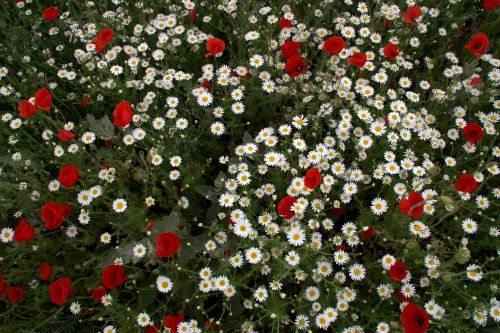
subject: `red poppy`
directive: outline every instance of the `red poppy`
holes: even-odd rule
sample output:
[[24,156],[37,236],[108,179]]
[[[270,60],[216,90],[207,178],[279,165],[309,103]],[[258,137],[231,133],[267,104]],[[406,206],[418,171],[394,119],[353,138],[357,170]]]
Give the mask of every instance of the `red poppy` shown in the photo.
[[206,328],[215,329],[219,326],[212,320],[208,319],[209,320],[204,320],[204,324]]
[[180,246],[180,238],[176,233],[169,232],[159,234],[156,240],[156,256],[161,257],[168,257],[172,256],[179,250]]
[[68,164],[63,167],[60,171],[58,176],[58,180],[61,184],[64,187],[69,188],[73,187],[76,182],[77,182],[79,178],[79,174],[77,166],[74,164]]
[[64,130],[58,130],[58,132],[57,134],[60,141],[67,142],[75,138],[76,136],[76,134],[70,131]]
[[110,28],[104,28],[96,35],[96,39],[106,44],[112,41],[114,36],[114,31]]
[[188,16],[191,22],[195,22],[197,19],[197,11],[195,9],[191,9],[188,13]]
[[159,323],[155,323],[151,325],[150,325],[146,328],[145,333],[156,333],[160,332],[161,328],[161,324]]
[[362,233],[363,238],[367,240],[371,239],[376,236],[375,230],[371,227],[367,227]]
[[40,278],[41,280],[45,281],[49,280],[50,276],[52,275],[53,271],[52,267],[47,263],[45,263],[38,267],[37,271],[39,272]]
[[397,296],[399,301],[402,302],[408,302],[412,299],[409,297],[405,296],[402,292],[401,288],[398,288],[397,291]]
[[201,85],[201,87],[208,91],[210,91],[211,87],[211,85],[209,81],[208,80],[204,80]]
[[211,38],[207,40],[206,45],[206,49],[209,53],[206,53],[204,57],[207,58],[210,56],[212,56],[223,52],[225,48],[225,43],[222,39],[216,38]]
[[90,42],[96,46],[96,52],[103,52],[104,49],[107,44],[113,40],[114,34],[113,30],[109,28],[104,28],[97,34],[95,39]]
[[322,180],[320,172],[318,168],[316,167],[311,167],[306,173],[304,177],[304,184],[307,188],[312,189],[316,188],[317,186],[321,184]]
[[474,177],[471,175],[466,173],[462,173],[459,177],[457,181],[454,185],[454,187],[457,191],[467,193],[474,191],[478,186],[478,184]]
[[284,18],[280,18],[279,23],[280,28],[283,29],[292,27],[293,25],[291,20]]
[[307,69],[307,65],[305,64],[304,60],[301,55],[297,54],[288,58],[285,64],[285,69],[288,74],[293,78],[297,77]]
[[342,215],[346,214],[346,207],[344,206],[342,207],[335,207],[331,208],[331,210],[332,214],[337,215]]
[[92,295],[96,302],[97,302],[101,303],[102,299],[103,296],[107,294],[107,290],[103,287],[102,286],[98,286],[93,289]]
[[367,57],[365,53],[355,52],[354,52],[352,56],[347,59],[347,62],[350,64],[357,66],[358,68],[362,68],[366,62],[367,61]]
[[409,8],[408,6],[407,12],[402,14],[401,15],[407,23],[414,24],[414,21],[418,19],[421,15],[421,10],[419,6],[410,6]]
[[300,42],[296,42],[292,40],[287,40],[282,46],[281,50],[282,52],[282,56],[283,56],[287,58],[296,55],[300,53],[298,51],[301,45],[301,43]]
[[87,107],[89,104],[90,100],[90,96],[86,96],[82,97],[82,98],[80,102],[82,106]]
[[55,202],[48,202],[42,207],[41,212],[41,218],[45,223],[45,227],[50,230],[56,229],[61,226],[62,220],[70,215],[72,211],[72,207],[68,204],[62,204]]
[[42,16],[46,21],[51,22],[57,19],[59,14],[58,9],[57,7],[48,7],[43,11]]
[[400,210],[401,212],[414,218],[419,218],[423,214],[424,206],[424,199],[419,193],[415,192],[411,192],[408,198],[402,198],[400,201]]
[[20,220],[14,232],[14,238],[13,236],[14,241],[19,242],[26,242],[33,239],[35,235],[35,231],[33,227],[24,219],[20,219]]
[[322,49],[326,52],[333,55],[338,55],[345,47],[345,43],[342,37],[336,36],[335,36],[328,38],[323,44]]
[[152,230],[154,226],[155,222],[154,220],[148,220],[146,223],[146,228],[145,228],[147,232]]
[[101,282],[102,282],[103,286],[109,289],[113,289],[117,287],[123,283],[128,277],[125,273],[125,268],[121,265],[111,264],[106,267],[103,271]]
[[472,78],[471,79],[469,82],[471,86],[476,86],[480,84],[481,84],[482,81],[481,78],[482,77],[476,76]]
[[115,108],[113,112],[114,121],[113,123],[114,125],[122,128],[128,125],[131,121],[133,117],[133,112],[130,103],[127,101],[123,101],[119,103],[118,103]]
[[475,144],[476,142],[481,140],[483,136],[483,130],[481,126],[479,124],[475,123],[471,123],[467,125],[463,128],[463,132],[467,139],[471,144]]
[[393,59],[400,54],[400,52],[397,46],[394,44],[390,42],[386,44],[387,45],[383,48],[383,52],[386,57],[392,60]]
[[429,315],[424,309],[419,307],[414,303],[410,303],[406,305],[402,312],[400,319],[406,333],[421,333],[425,332],[428,328],[429,322]]
[[61,278],[51,283],[49,288],[50,298],[53,303],[60,306],[65,302],[74,291],[71,287],[72,282],[70,278]]
[[389,274],[392,279],[399,282],[400,281],[404,280],[408,273],[408,271],[406,265],[402,262],[398,260],[390,267]]
[[335,250],[338,251],[340,250],[345,251],[347,250],[347,246],[342,244],[343,245],[339,245],[335,246]]
[[179,323],[183,321],[184,320],[184,316],[182,312],[179,312],[178,315],[168,315],[164,317],[164,319],[163,323],[164,327],[170,329],[171,333],[175,333],[179,332],[177,330]]
[[5,291],[6,295],[9,299],[11,302],[18,303],[24,298],[25,294],[24,290],[22,287],[18,286],[8,286]]
[[26,100],[21,101],[18,106],[19,116],[24,119],[31,117],[37,113],[38,112],[36,108],[30,101],[25,99]]
[[473,35],[471,39],[467,45],[465,45],[465,49],[466,48],[475,55],[479,56],[487,50],[489,46],[489,41],[488,36],[484,33],[478,33],[474,35]]
[[282,198],[277,207],[278,213],[286,219],[291,219],[295,214],[296,213],[291,210],[291,208],[297,200],[297,199],[291,196],[284,196],[286,197]]
[[50,110],[52,103],[52,96],[49,90],[45,88],[41,88],[34,94],[35,100],[35,105],[40,109],[46,112]]
[[500,0],[483,0],[483,8],[487,11],[495,9],[500,3]]

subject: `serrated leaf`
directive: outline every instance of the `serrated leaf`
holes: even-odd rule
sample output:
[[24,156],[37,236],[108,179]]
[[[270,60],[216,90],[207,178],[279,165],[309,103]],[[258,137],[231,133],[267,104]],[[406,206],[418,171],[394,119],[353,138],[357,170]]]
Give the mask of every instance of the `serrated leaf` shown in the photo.
[[220,172],[219,172],[218,176],[214,182],[215,186],[216,189],[220,189],[224,187],[225,180],[229,179],[228,178],[222,171]]
[[86,119],[89,124],[90,130],[95,133],[96,136],[100,138],[106,140],[111,140],[114,136],[114,127],[112,123],[107,115],[98,120],[93,116],[88,113]]
[[184,221],[181,216],[179,212],[173,209],[169,215],[163,217],[156,221],[152,230],[151,229],[152,238],[155,239],[160,233],[167,232],[174,232],[180,236],[184,236],[188,233],[184,225],[184,229],[179,229],[180,224],[182,226]]

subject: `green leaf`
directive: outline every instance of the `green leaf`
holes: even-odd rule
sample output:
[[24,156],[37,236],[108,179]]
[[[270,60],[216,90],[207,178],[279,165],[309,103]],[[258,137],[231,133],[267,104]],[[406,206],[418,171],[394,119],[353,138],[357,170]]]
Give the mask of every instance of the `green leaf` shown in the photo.
[[114,136],[114,127],[112,123],[107,115],[98,120],[93,116],[88,113],[86,119],[89,124],[90,130],[95,133],[96,136],[100,138],[106,140],[111,140]]

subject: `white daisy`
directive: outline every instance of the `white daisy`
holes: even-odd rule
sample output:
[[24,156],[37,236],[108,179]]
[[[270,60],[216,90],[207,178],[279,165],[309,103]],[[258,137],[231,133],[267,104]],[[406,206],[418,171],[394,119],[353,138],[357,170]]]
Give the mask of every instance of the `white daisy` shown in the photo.
[[261,261],[262,257],[262,252],[257,248],[253,247],[248,249],[245,251],[245,257],[249,263],[254,264],[256,264]]
[[120,199],[115,199],[113,202],[113,210],[118,213],[124,212],[125,211],[127,207],[127,203],[126,200],[119,198]]
[[159,277],[158,275],[156,282],[157,288],[160,292],[164,293],[168,293],[173,287],[173,283],[170,278],[160,275]]

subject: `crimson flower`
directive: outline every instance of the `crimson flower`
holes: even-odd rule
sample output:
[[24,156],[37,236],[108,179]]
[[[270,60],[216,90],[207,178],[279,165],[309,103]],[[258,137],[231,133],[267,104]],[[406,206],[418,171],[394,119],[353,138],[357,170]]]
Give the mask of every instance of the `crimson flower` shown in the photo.
[[429,315],[424,309],[419,307],[414,303],[410,303],[405,306],[401,315],[400,320],[403,326],[406,333],[421,333],[425,332],[428,328],[429,322]]
[[40,109],[46,112],[48,112],[50,109],[52,105],[52,95],[48,89],[46,88],[40,88],[40,89],[36,91],[34,96],[35,98],[35,105]]
[[57,7],[48,7],[43,11],[42,16],[46,21],[50,22],[55,21],[58,17],[59,12]]
[[347,59],[347,62],[350,64],[357,66],[358,68],[362,68],[366,62],[367,61],[367,57],[365,53],[355,52],[354,52],[352,56]]
[[101,282],[102,282],[103,286],[109,289],[113,289],[117,287],[123,283],[128,277],[125,273],[125,268],[121,265],[111,264],[106,267],[103,271]]
[[280,18],[279,23],[280,28],[283,29],[292,27],[293,25],[291,20],[284,18]]
[[52,267],[47,263],[43,263],[42,265],[38,267],[37,271],[39,272],[41,281],[42,280],[45,281],[49,280],[50,276],[52,275],[53,271]]
[[392,60],[393,59],[400,54],[400,52],[397,46],[394,44],[390,42],[386,44],[387,45],[383,48],[383,52],[386,57]]
[[398,260],[390,267],[389,274],[392,279],[399,282],[400,281],[404,280],[407,275],[408,271],[406,265],[402,262]]
[[420,7],[416,5],[417,6],[412,6],[408,7],[407,12],[402,14],[401,15],[405,21],[407,23],[415,25],[414,21],[418,19],[421,15],[422,12],[421,11]]
[[295,55],[299,54],[298,51],[301,45],[301,43],[300,42],[296,42],[292,40],[287,40],[282,46],[281,50],[282,52],[282,56],[288,58]]
[[58,305],[62,305],[67,299],[74,291],[71,287],[72,282],[70,278],[61,278],[51,283],[50,288],[49,286],[50,299],[54,304]]
[[297,199],[291,196],[284,196],[286,197],[282,198],[277,207],[278,213],[286,219],[291,219],[294,215],[295,217],[295,212],[292,211],[291,208],[293,205],[297,200]]
[[118,103],[115,108],[113,112],[114,121],[113,124],[118,127],[122,128],[127,126],[131,121],[133,117],[133,112],[130,103],[127,101],[123,101],[119,103]]
[[297,54],[288,58],[285,64],[285,71],[293,78],[294,78],[298,76],[302,73],[308,68],[304,61],[304,60],[301,55]]
[[473,35],[471,39],[467,45],[465,45],[465,49],[466,48],[476,56],[478,56],[478,57],[488,49],[489,45],[489,41],[488,36],[484,33],[478,33],[474,35]]
[[56,229],[61,226],[62,220],[70,215],[72,211],[72,207],[68,204],[62,204],[55,202],[48,202],[41,208],[41,218],[45,223],[45,227],[50,230]]
[[104,28],[97,34],[95,39],[90,42],[96,46],[96,52],[103,52],[106,45],[111,42],[114,36],[114,31],[110,28]]
[[161,257],[168,257],[172,256],[179,250],[180,246],[180,238],[177,234],[170,232],[165,232],[167,233],[162,233],[157,237],[156,242],[156,256]]
[[408,198],[402,198],[400,201],[400,211],[404,214],[409,215],[414,218],[419,218],[423,214],[424,204],[424,199],[419,193],[415,192],[411,192]]
[[31,117],[37,113],[38,112],[36,108],[30,101],[25,99],[26,100],[21,101],[18,106],[19,116],[24,119]]
[[481,140],[483,136],[483,130],[481,126],[479,124],[475,123],[469,123],[463,128],[463,132],[467,139],[471,144],[475,144],[476,142]]
[[457,191],[467,193],[474,191],[478,186],[478,184],[474,177],[471,175],[466,173],[462,173],[459,177],[457,181],[454,185],[454,187]]
[[75,138],[76,136],[76,134],[70,131],[64,130],[58,130],[58,131],[57,135],[60,141],[67,142]]
[[92,295],[95,301],[101,303],[102,299],[103,296],[106,295],[107,291],[104,287],[100,286],[98,286],[93,289]]
[[500,4],[500,0],[483,0],[483,8],[487,11],[493,10]]
[[18,286],[11,286],[7,287],[5,292],[7,297],[8,297],[11,302],[18,303],[24,298],[25,294],[24,290],[22,287]]
[[323,43],[323,47],[322,48],[324,51],[333,55],[337,55],[345,48],[345,44],[343,38],[338,36],[334,36],[329,38]]
[[33,227],[24,219],[20,219],[20,220],[14,232],[14,235],[13,240],[17,242],[26,242],[33,239],[35,235],[35,231]]
[[61,168],[61,169],[58,176],[58,180],[64,188],[69,188],[73,187],[76,182],[77,182],[79,178],[79,174],[77,166],[74,164],[68,164]]
[[164,327],[169,329],[173,333],[178,333],[177,329],[179,324],[180,323],[184,320],[184,316],[182,312],[179,312],[178,315],[168,315],[164,317],[164,319],[163,323]]
[[368,240],[374,238],[376,234],[375,230],[371,227],[367,227],[367,228],[363,230],[362,235],[364,239]]
[[307,188],[312,189],[316,188],[317,186],[321,184],[322,180],[319,169],[316,167],[311,167],[306,173],[304,177],[304,184]]
[[208,52],[209,53],[206,53],[204,57],[207,58],[210,56],[212,56],[223,52],[225,48],[225,43],[222,39],[216,38],[211,38],[207,40],[206,44],[206,48]]

